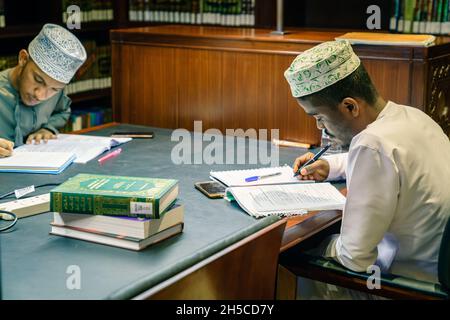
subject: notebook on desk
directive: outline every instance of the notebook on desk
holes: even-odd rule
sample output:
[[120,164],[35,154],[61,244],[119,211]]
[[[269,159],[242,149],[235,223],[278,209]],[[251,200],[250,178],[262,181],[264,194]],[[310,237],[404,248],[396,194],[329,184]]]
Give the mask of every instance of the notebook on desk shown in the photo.
[[13,155],[5,158],[0,158],[0,172],[32,173],[53,174],[58,174],[68,167],[75,159],[75,154],[68,152],[41,152],[37,153],[33,152],[18,152],[14,149]]
[[[210,178],[219,182],[228,187],[243,186],[283,184],[314,182],[309,180],[300,180],[293,176],[293,170],[290,166],[285,166],[260,168],[239,170],[217,171],[210,171]],[[256,181],[248,182],[245,179],[249,177],[269,175],[275,173],[279,173],[281,174]]]

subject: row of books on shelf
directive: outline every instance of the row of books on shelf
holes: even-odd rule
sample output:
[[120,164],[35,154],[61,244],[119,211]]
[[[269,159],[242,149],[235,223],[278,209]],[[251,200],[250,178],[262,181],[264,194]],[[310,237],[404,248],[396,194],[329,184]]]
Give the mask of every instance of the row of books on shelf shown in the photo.
[[393,0],[392,14],[389,27],[391,31],[403,33],[421,33],[441,35],[446,35],[450,34],[450,0]]
[[74,94],[82,92],[100,89],[110,88],[111,86],[112,81],[111,77],[106,77],[102,78],[95,78],[83,80],[79,80],[68,84],[64,89],[66,94]]
[[18,55],[16,54],[11,54],[7,55],[1,55],[0,58],[0,71],[2,71],[9,68],[15,67],[17,64]]
[[107,123],[112,122],[113,118],[112,109],[109,107],[89,107],[91,108],[76,109],[72,111],[71,115],[64,128],[59,131],[64,132],[70,132],[84,129],[100,125]]
[[[78,6],[80,15],[79,17],[81,22],[106,21],[110,21],[114,20],[113,0],[62,0],[62,19],[63,23],[67,22],[69,15],[68,10],[69,8],[69,12],[73,12],[70,7],[74,5]],[[5,15],[6,17],[5,8],[5,0],[0,0],[0,28],[6,26]]]
[[106,21],[112,21],[114,18],[114,13],[112,0],[62,0],[62,7],[63,11],[62,16],[62,20],[65,24],[67,21],[69,16],[68,9],[70,6],[77,5],[80,9],[80,22]]
[[5,25],[5,15],[4,4],[4,0],[0,0],[0,28],[5,27],[6,23]]
[[50,211],[55,212],[51,226],[51,234],[134,250],[141,250],[151,245],[178,234],[182,232],[184,227],[184,205],[177,203],[178,191],[178,180],[149,178],[86,174],[77,174],[50,192]]
[[129,21],[135,21],[158,22],[195,24],[208,24],[238,26],[255,26],[255,0],[168,0],[164,1],[146,0],[129,0]]
[[67,94],[73,94],[91,90],[102,89],[111,87],[111,49],[110,45],[97,45],[96,40],[84,40],[82,41],[87,53],[87,58],[85,63],[80,68],[75,75],[70,84],[66,85],[65,92]]

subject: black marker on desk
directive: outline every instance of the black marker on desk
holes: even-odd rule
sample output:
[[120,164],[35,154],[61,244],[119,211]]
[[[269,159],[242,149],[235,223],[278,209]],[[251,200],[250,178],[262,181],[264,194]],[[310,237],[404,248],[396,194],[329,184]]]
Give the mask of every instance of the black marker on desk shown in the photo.
[[326,146],[317,153],[309,160],[301,166],[299,168],[295,174],[294,173],[294,177],[298,176],[303,168],[313,163],[319,159],[331,146],[331,144],[329,144]]

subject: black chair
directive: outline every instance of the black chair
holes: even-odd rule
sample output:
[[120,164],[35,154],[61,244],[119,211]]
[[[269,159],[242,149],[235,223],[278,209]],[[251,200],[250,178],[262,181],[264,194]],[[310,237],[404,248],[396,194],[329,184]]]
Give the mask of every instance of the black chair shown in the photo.
[[294,275],[339,286],[380,296],[393,299],[449,299],[450,279],[450,218],[447,222],[441,242],[438,263],[438,276],[439,284],[427,282],[401,276],[381,273],[380,285],[381,289],[369,289],[367,285],[367,281],[372,274],[361,272],[362,273],[352,271],[344,267],[335,261],[321,257],[314,256],[296,251],[287,252],[280,257],[279,264]]

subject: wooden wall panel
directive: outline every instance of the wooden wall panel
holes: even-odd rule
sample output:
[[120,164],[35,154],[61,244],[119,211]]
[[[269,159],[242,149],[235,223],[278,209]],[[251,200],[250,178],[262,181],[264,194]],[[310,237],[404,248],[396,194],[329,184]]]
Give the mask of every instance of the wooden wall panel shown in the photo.
[[267,129],[270,135],[270,129],[280,129],[280,138],[314,144],[319,143],[320,133],[315,127],[315,122],[313,118],[305,115],[292,96],[283,74],[295,56],[275,55],[240,52],[226,52],[184,48],[178,49],[136,45],[114,46],[114,59],[133,62],[126,67],[122,64],[115,66],[114,87],[114,104],[116,119],[122,122],[172,128],[185,128],[193,131],[194,120],[202,120],[203,129],[216,128],[225,133],[225,129]]
[[[262,60],[256,54],[231,52],[224,52],[223,66],[224,70],[223,82],[224,102],[224,108],[226,111],[223,124],[225,128],[240,128],[244,129],[253,128],[257,129],[267,127],[265,124],[265,113],[272,113],[271,108],[271,101],[267,100],[263,102],[264,96],[272,89],[268,87],[259,87],[258,79],[261,75],[261,66]],[[259,88],[266,90],[264,93]]]
[[[113,58],[121,58],[121,68],[114,68],[115,72],[121,72],[118,76],[113,73],[113,88],[115,100],[113,106],[115,110],[120,109],[120,112],[116,112],[121,122],[162,127],[173,128],[177,127],[177,89],[175,67],[174,63],[175,59],[175,49],[130,45],[124,45],[112,50],[117,53]],[[121,94],[116,94],[119,89]]]
[[423,80],[428,78],[428,73],[429,63],[422,61],[415,61],[412,66],[411,87],[410,94],[411,92],[411,98],[410,105],[418,108],[425,111],[427,106],[427,93],[429,90],[429,85],[428,81]]
[[411,86],[410,82],[411,70],[411,63],[407,61],[383,60],[367,59],[361,59],[362,63],[363,63],[379,93],[384,99],[393,101],[400,104],[410,105],[410,90]]
[[296,56],[294,55],[276,55],[274,57],[275,63],[271,73],[271,75],[274,80],[274,103],[276,110],[274,114],[274,123],[280,124],[280,137],[285,140],[298,141],[315,145],[320,144],[320,132],[317,128],[315,119],[313,117],[306,115],[302,108],[298,104],[294,97],[293,99],[289,86],[284,77],[284,72],[290,65]]
[[194,121],[201,120],[203,129],[214,128],[221,129],[224,110],[222,104],[222,53],[218,51],[197,50],[189,49],[177,49],[175,60],[171,63],[175,63],[175,71],[177,75],[176,81],[177,89],[178,127],[193,130]]
[[223,94],[224,128],[244,128],[267,129],[270,135],[270,129],[279,129],[279,136],[284,139],[314,144],[320,143],[320,133],[315,127],[315,120],[304,113],[291,95],[289,87],[284,77],[283,73],[293,60],[294,56],[261,54],[257,53],[229,52],[224,52],[223,59]]

